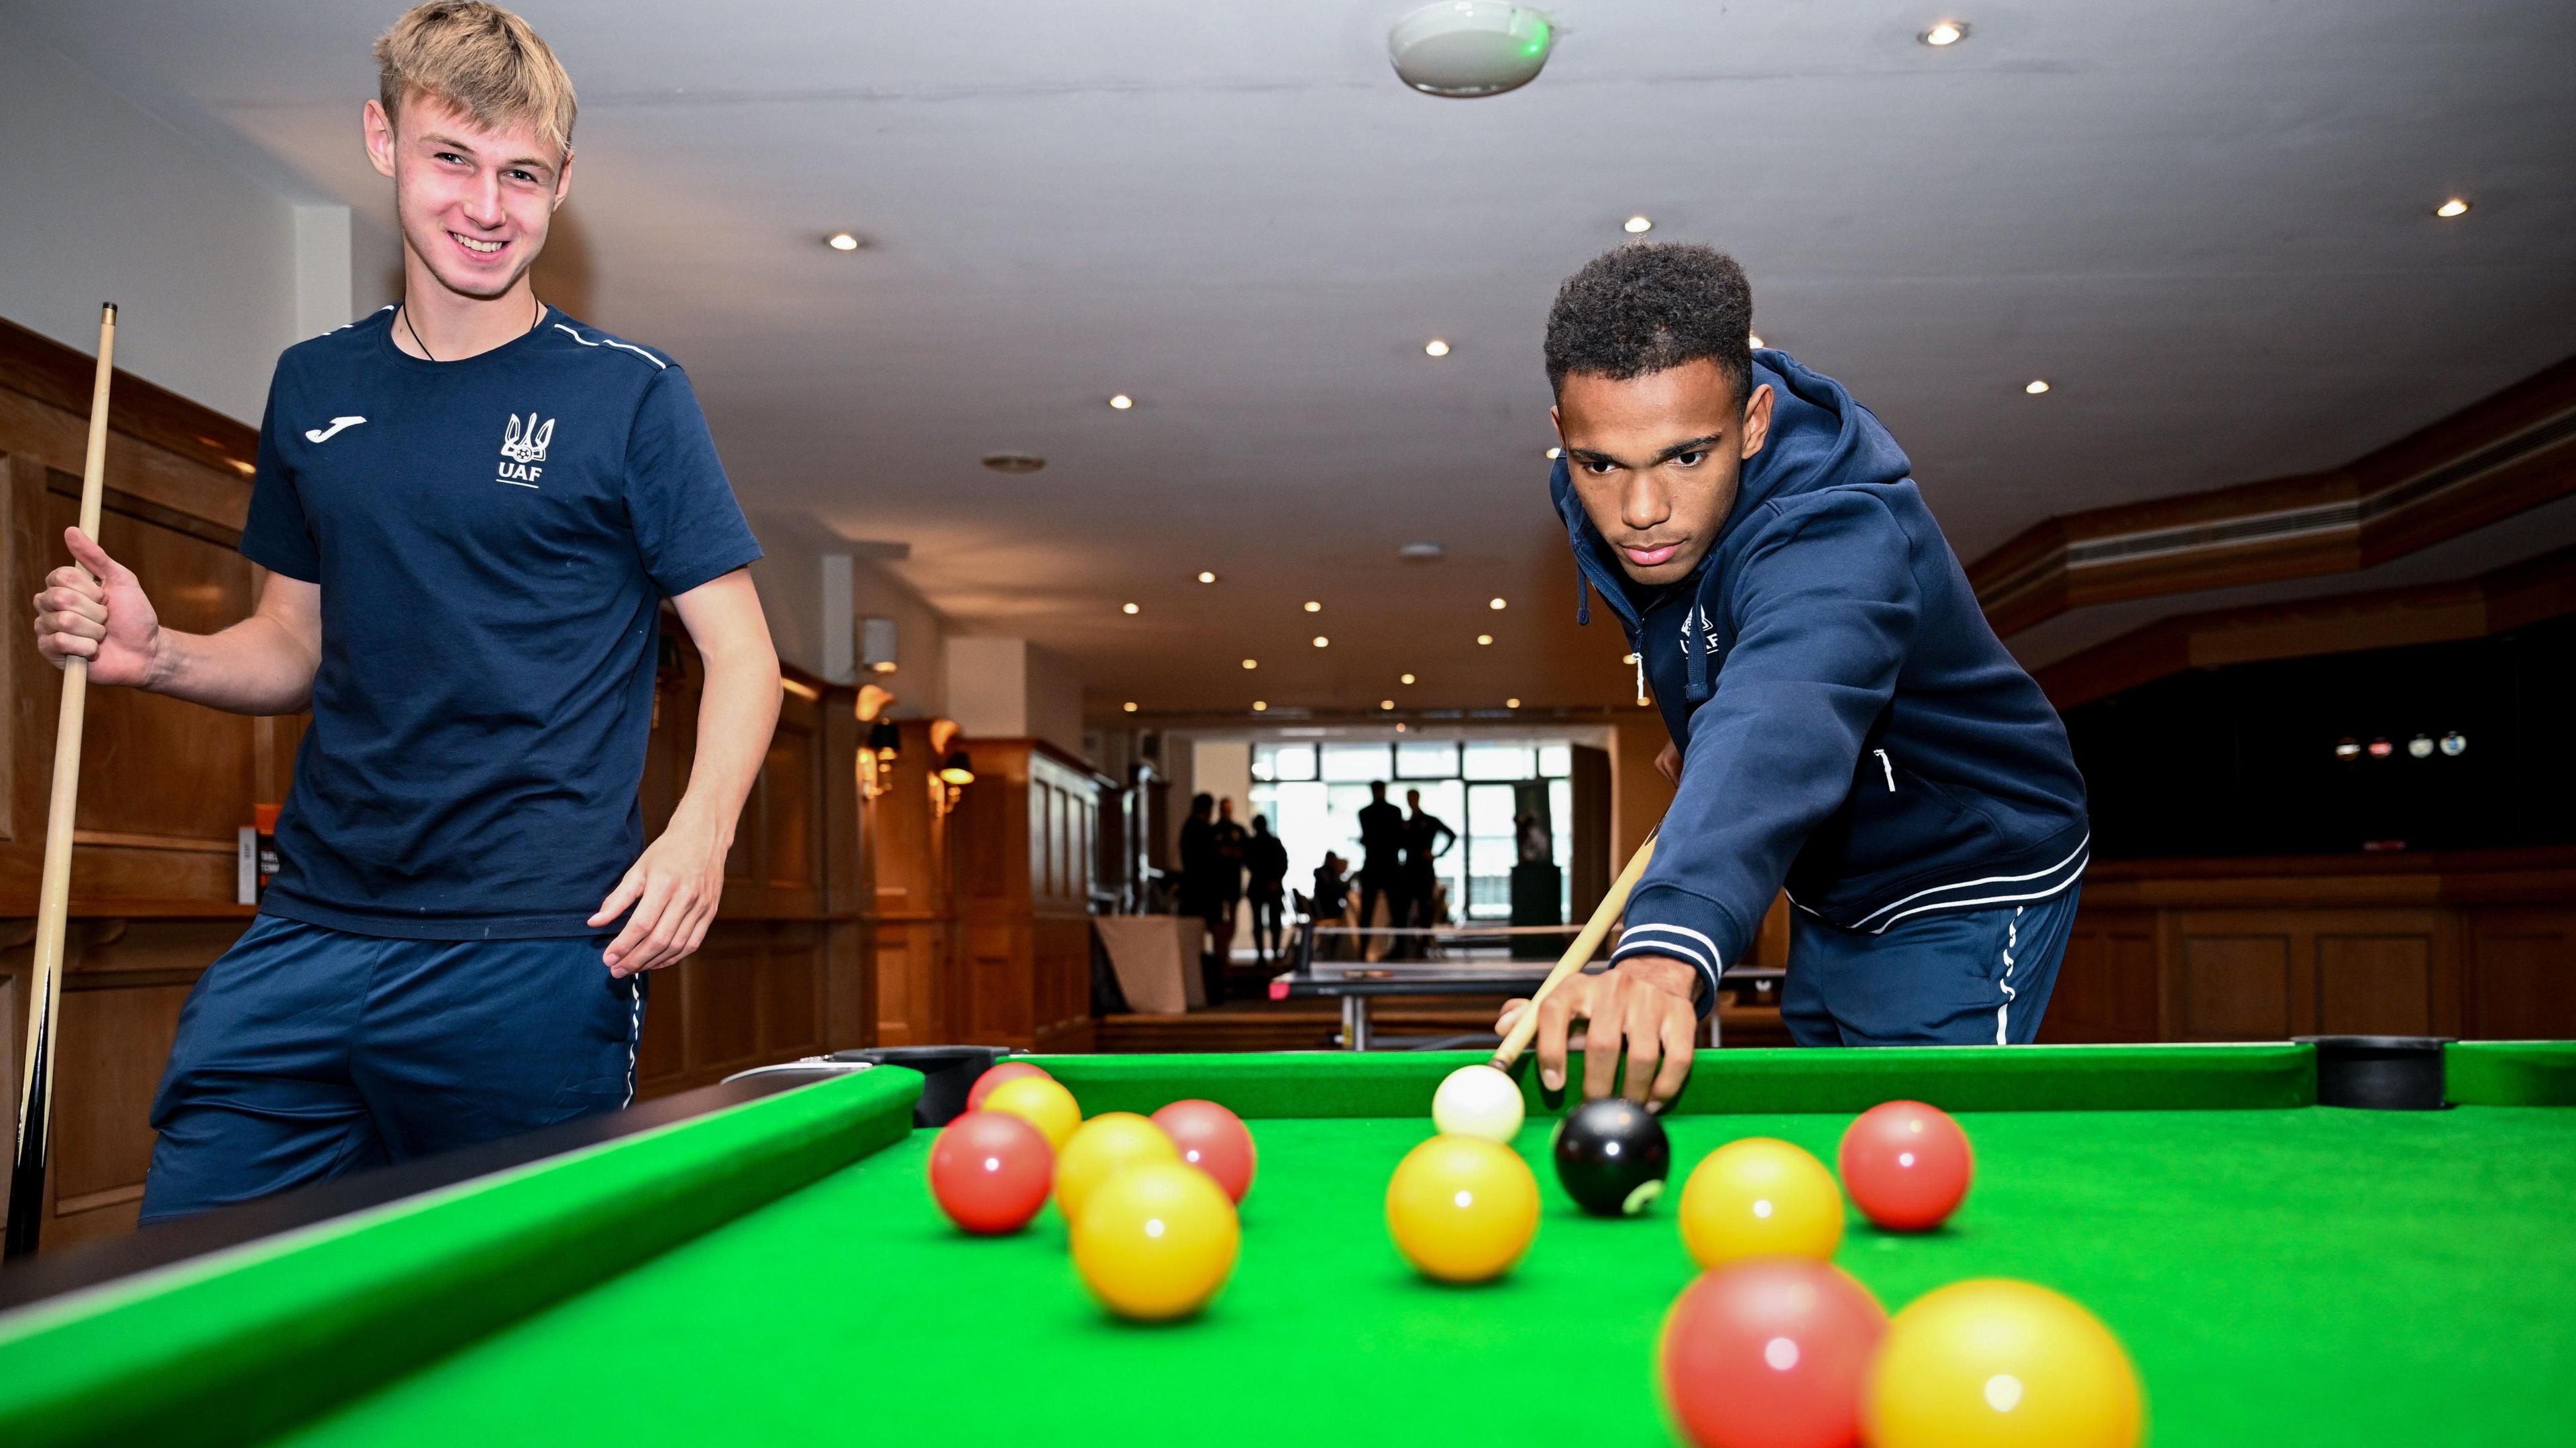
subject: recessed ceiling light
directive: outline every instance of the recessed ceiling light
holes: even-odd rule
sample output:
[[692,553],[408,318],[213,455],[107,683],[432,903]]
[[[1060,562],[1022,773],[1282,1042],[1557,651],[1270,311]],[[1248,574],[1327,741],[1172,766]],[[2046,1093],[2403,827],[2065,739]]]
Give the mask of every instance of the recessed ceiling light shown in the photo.
[[1254,700],[1251,707],[1254,712],[1266,712],[1268,706],[1265,700]]
[[1108,405],[1114,410],[1130,410],[1134,405],[1134,399],[1127,394],[1121,393],[1111,396],[1108,400]]
[[1124,712],[1131,713],[1137,712],[1139,707],[1137,703],[1133,701],[1127,701],[1122,706]]
[[2026,384],[2025,389],[2026,394],[2033,395],[2045,394],[2051,390],[2051,386],[2045,379],[2035,379]]
[[1257,669],[1258,663],[1256,659],[1246,658],[1241,661],[1241,667],[1246,670],[1252,670]]
[[1652,229],[1653,223],[1649,217],[1640,214],[1630,216],[1623,224],[1624,231],[1632,235],[1645,233]]
[[1966,37],[1968,33],[1967,22],[1944,20],[1932,25],[1918,37],[1921,43],[1937,48],[1953,45]]
[[1134,615],[1140,613],[1140,606],[1132,601],[1122,604],[1122,613],[1130,615]]
[[1761,349],[1766,345],[1761,337],[1757,334],[1750,334],[1747,339],[1749,347],[1755,349]]
[[1490,646],[1493,642],[1493,636],[1489,634],[1479,634],[1476,638],[1477,644],[1481,646]]
[[2472,204],[2464,199],[2455,197],[2447,200],[2437,207],[2434,214],[2438,217],[2446,219],[2459,217],[2469,212]]
[[1196,576],[1197,581],[1203,584],[1212,584],[1217,582],[1217,575],[1210,571],[1201,571]]
[[1391,699],[1382,699],[1380,703],[1380,707],[1382,711],[1392,711],[1395,707],[1395,702]]
[[1416,681],[1416,677],[1413,673],[1409,673],[1400,674],[1400,683],[1407,685],[1413,685]]
[[1489,600],[1489,608],[1498,611],[1505,609],[1508,601],[1501,597],[1496,597]]
[[832,234],[826,238],[826,244],[835,251],[850,252],[861,249],[866,243],[853,232],[841,231]]
[[1319,613],[1322,608],[1320,601],[1310,600],[1303,604],[1304,611],[1311,613]]
[[1521,707],[1521,701],[1518,697],[1506,698],[1505,704],[1506,708],[1515,709]]
[[1552,446],[1545,450],[1544,456],[1550,460],[1556,460],[1562,456],[1562,447]]
[[980,462],[989,469],[1006,474],[1025,474],[1041,470],[1045,464],[1044,458],[1033,454],[1010,452],[995,452],[983,456]]
[[1424,346],[1424,352],[1431,357],[1442,357],[1448,355],[1450,351],[1450,345],[1443,339],[1435,338],[1426,342]]
[[1317,635],[1312,640],[1312,646],[1318,649],[1328,648],[1330,641],[1327,636]]

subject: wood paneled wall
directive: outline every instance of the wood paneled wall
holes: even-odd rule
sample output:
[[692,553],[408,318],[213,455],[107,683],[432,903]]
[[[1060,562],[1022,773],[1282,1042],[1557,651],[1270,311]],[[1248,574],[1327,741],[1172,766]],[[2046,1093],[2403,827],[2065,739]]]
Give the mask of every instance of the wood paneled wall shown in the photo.
[[[189,987],[239,935],[253,912],[235,902],[235,838],[256,803],[285,797],[301,719],[249,720],[125,690],[93,690],[89,704],[55,1093],[55,1149],[44,1243],[48,1249],[130,1230],[152,1144],[147,1111]],[[851,692],[799,677],[784,700],[779,732],[737,833],[721,916],[697,958],[654,978],[639,1066],[643,1093],[683,1090],[749,1065],[874,1040],[869,823],[856,788],[857,725]],[[141,575],[165,624],[201,632],[248,614],[262,575],[235,551],[256,440],[246,426],[121,375],[112,417],[102,544]],[[90,364],[73,351],[0,322],[0,596],[24,603],[62,561],[61,530],[75,519]],[[0,1093],[14,1106],[59,676],[38,655],[21,611],[0,646],[0,845]],[[682,636],[659,687],[643,791],[648,828],[659,829],[683,786],[692,752],[701,667]]]
[[967,741],[976,779],[960,799],[953,842],[961,967],[966,1005],[963,1040],[1038,1050],[1087,1052],[1092,1046],[1090,892],[1097,855],[1101,777],[1053,746],[1031,738]]
[[899,757],[880,779],[881,794],[872,810],[876,834],[873,919],[877,984],[877,1039],[890,1046],[959,1042],[960,994],[952,974],[956,914],[952,896],[948,817],[942,785],[937,781],[928,720],[902,720]]
[[1092,1050],[1090,901],[1099,859],[1104,778],[1049,744],[1031,739],[955,740],[950,747],[967,753],[976,779],[954,795],[937,780],[927,723],[905,720],[900,757],[876,805],[878,1037],[885,1044],[975,1043],[1060,1051]]
[[2473,1039],[2576,1038],[2576,850],[2426,856],[2123,862],[2096,865],[2089,876],[2042,1036],[2053,1041],[2218,1041],[2276,1039],[2305,1034],[2435,1034]]

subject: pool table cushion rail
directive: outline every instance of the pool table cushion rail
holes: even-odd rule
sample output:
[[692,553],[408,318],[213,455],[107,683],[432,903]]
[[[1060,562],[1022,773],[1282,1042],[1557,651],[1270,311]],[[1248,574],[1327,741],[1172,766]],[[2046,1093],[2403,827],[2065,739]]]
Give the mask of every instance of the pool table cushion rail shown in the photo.
[[122,1442],[248,1443],[275,1432],[906,1138],[921,1076],[884,1066],[762,1097],[737,1107],[501,1172],[46,1301],[0,1317],[0,1440],[15,1448]]
[[[2211,1045],[1950,1047],[1855,1050],[1748,1049],[1701,1053],[1675,1109],[1688,1114],[1854,1112],[1894,1098],[1920,1099],[1953,1111],[2300,1108],[2315,1103],[2315,1050],[2295,1043]],[[1424,1115],[1437,1084],[1458,1067],[1487,1059],[1487,1052],[1470,1051],[1366,1053],[1335,1052],[1026,1057],[1072,1089],[1086,1115],[1115,1110],[1150,1112],[1176,1098],[1205,1096],[1247,1117],[1379,1117]],[[1515,1070],[1531,1112],[1560,1110],[1562,1093],[1543,1093],[1532,1064]]]

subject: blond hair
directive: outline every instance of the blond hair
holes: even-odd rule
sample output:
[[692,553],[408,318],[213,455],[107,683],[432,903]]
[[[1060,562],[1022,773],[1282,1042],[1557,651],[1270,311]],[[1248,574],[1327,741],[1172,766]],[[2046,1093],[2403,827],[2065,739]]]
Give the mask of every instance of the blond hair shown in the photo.
[[390,121],[405,96],[414,90],[444,99],[468,113],[479,125],[494,129],[526,121],[569,155],[577,105],[571,79],[548,46],[521,17],[482,0],[429,0],[407,11],[373,47],[380,70],[380,101]]

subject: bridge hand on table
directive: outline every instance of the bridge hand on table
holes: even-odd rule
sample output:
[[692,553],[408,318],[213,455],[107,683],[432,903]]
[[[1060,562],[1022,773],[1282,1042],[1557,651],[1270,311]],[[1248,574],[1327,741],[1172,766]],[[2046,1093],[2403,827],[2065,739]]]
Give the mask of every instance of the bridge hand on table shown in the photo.
[[[1628,1066],[1622,1095],[1656,1110],[1671,1102],[1687,1078],[1696,1048],[1697,1017],[1691,996],[1699,975],[1688,963],[1666,957],[1633,956],[1607,971],[1571,976],[1539,1006],[1536,1046],[1542,1085],[1552,1091],[1564,1088],[1571,1023],[1586,1021],[1584,1099],[1612,1095],[1623,1047]],[[1496,1033],[1507,1036],[1529,1001],[1515,998],[1505,1005],[1496,1023]]]

